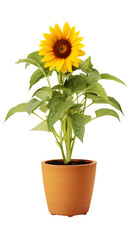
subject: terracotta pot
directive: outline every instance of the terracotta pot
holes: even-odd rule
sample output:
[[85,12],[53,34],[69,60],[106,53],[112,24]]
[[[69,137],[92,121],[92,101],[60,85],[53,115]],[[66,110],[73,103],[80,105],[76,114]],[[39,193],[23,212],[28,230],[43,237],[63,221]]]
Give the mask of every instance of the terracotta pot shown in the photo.
[[[75,215],[84,214],[88,212],[91,200],[94,184],[96,168],[96,161],[84,160],[86,164],[74,165],[57,165],[51,164],[47,161],[41,163],[42,167],[43,180],[46,197],[48,208],[51,214],[71,216]],[[73,161],[77,161],[82,159],[72,159]]]

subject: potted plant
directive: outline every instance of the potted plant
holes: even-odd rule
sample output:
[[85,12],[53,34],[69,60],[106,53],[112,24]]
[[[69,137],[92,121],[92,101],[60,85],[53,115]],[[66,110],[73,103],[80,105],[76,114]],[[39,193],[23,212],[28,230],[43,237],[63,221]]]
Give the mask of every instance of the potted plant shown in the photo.
[[[105,90],[99,82],[100,79],[113,80],[124,85],[126,84],[119,79],[112,75],[104,73],[100,75],[99,71],[94,68],[91,62],[91,57],[89,57],[84,61],[78,58],[86,54],[82,49],[85,46],[80,42],[84,39],[79,37],[79,32],[75,32],[75,27],[70,28],[69,23],[64,23],[63,32],[57,23],[54,28],[50,27],[50,34],[43,34],[45,39],[41,41],[40,45],[41,49],[28,55],[26,59],[21,59],[16,63],[25,63],[26,68],[31,64],[37,68],[30,78],[30,82],[29,91],[33,85],[40,81],[40,79],[45,78],[44,84],[42,88],[36,90],[32,96],[30,101],[26,103],[22,103],[10,109],[6,117],[6,120],[12,115],[17,112],[26,112],[30,115],[34,114],[38,118],[40,119],[40,123],[34,128],[31,130],[47,131],[54,135],[55,140],[58,147],[61,151],[62,159],[49,160],[41,163],[44,185],[48,207],[51,214],[55,214],[71,216],[79,214],[86,214],[89,208],[93,190],[96,167],[96,162],[91,160],[73,159],[71,158],[75,142],[76,136],[82,143],[86,124],[100,117],[108,115],[112,116],[120,120],[118,113],[112,109],[114,108],[123,114],[122,109],[118,101],[114,98],[107,95]],[[95,111],[95,117],[91,116],[89,110],[89,115],[84,111],[90,109],[90,106],[95,104],[108,104],[112,106],[112,108],[101,108]],[[51,81],[51,75],[55,72],[57,75],[57,79],[55,82]],[[60,123],[60,127],[55,124],[58,122]]]

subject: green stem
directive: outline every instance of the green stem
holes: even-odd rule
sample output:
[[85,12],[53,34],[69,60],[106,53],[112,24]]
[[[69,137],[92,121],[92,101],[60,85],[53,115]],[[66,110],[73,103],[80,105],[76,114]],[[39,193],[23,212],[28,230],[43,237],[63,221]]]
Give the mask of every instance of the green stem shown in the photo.
[[61,124],[60,137],[60,147],[62,155],[64,162],[65,165],[66,163],[66,159],[63,148],[62,143],[63,142],[62,133],[63,130],[62,127],[63,129],[62,124],[63,124],[61,120]]
[[74,135],[72,144],[71,149],[71,157],[72,155],[73,150],[76,137]]
[[64,143],[65,141],[66,155],[66,163],[68,163],[71,159],[71,146],[72,136],[72,132],[71,119],[68,117],[64,119],[63,124],[63,131],[65,138]]
[[60,81],[63,86],[62,77],[62,72],[60,71],[59,75],[60,73]]
[[60,70],[59,75],[59,84],[62,85],[63,85],[62,78],[62,72]]
[[84,105],[83,112],[83,116],[86,108],[87,97],[87,94],[86,92]]
[[60,147],[62,155],[64,162],[64,164],[67,164],[66,159],[63,148],[62,143]]
[[63,86],[65,82],[65,77],[63,75],[62,77],[62,82]]
[[84,102],[85,98],[85,96],[80,103],[81,104]]
[[83,93],[79,95],[78,94],[77,92],[77,96],[75,100],[74,101],[75,103],[76,99],[78,104],[78,98],[83,95]]
[[48,83],[49,87],[51,87],[49,79],[46,75],[46,74],[40,65],[35,61],[34,61],[37,65],[38,67],[42,72],[46,78]]
[[76,97],[77,101],[77,105],[79,103],[78,98],[79,97],[77,93],[76,92],[77,99]]
[[[55,130],[53,126],[51,129],[51,130],[53,133],[57,142],[59,143],[58,137],[59,138],[60,138],[56,131]],[[39,115],[34,112],[32,113],[43,121],[46,121],[44,119],[39,116]]]
[[99,117],[95,117],[90,120],[91,121],[97,119]]
[[46,121],[44,119],[39,116],[39,115],[34,112],[32,112],[32,113],[43,121]]
[[50,81],[48,77],[47,80],[47,81],[50,88],[51,88]]
[[92,105],[93,103],[94,102],[91,103],[85,107],[85,109]]
[[[64,152],[62,144],[63,139],[62,141],[62,126],[61,124],[61,129],[60,136],[58,135],[53,126],[51,129],[51,130],[59,147],[60,147],[62,155],[64,162],[64,164],[67,164]],[[32,113],[43,121],[46,121],[44,119],[39,116],[39,115],[34,112]],[[60,138],[60,142],[59,140]],[[61,123],[62,125],[62,122]]]
[[47,80],[49,86],[51,89],[50,80],[49,82],[49,77],[47,77],[45,73],[42,69],[41,67],[40,69],[43,73]]
[[56,131],[55,130],[53,126],[51,129],[51,130],[53,133],[57,141],[58,142],[59,142],[58,138],[60,138]]
[[[72,98],[73,94],[69,96],[65,99],[67,100],[71,98]],[[75,100],[76,100],[76,99],[75,98]]]

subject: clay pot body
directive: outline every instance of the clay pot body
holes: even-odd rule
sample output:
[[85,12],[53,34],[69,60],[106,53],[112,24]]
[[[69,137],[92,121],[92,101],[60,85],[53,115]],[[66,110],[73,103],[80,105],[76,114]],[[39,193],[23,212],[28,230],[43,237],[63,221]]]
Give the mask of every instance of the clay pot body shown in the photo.
[[[42,171],[44,187],[47,202],[48,208],[51,214],[71,216],[75,215],[84,214],[88,212],[91,200],[94,184],[96,168],[96,161],[84,160],[87,164],[73,165],[57,165],[51,164],[47,161],[41,163],[42,167]],[[78,159],[73,159],[73,161],[78,161]],[[62,160],[57,160],[60,161]]]

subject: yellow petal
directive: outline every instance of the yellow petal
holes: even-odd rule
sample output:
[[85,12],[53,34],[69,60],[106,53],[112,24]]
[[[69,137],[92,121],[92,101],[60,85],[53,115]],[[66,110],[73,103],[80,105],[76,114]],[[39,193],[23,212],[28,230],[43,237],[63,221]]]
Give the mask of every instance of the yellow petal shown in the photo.
[[72,36],[74,34],[75,30],[75,26],[71,28],[70,31],[70,36]]
[[81,62],[81,61],[77,56],[79,56],[79,54],[76,56],[72,55],[71,55],[68,57],[70,61],[77,62]]
[[67,70],[66,61],[64,61],[64,63],[61,69],[62,73],[65,73]]
[[55,40],[60,40],[61,38],[61,37],[60,33],[50,26],[49,29],[52,35],[53,36],[57,39]]
[[65,39],[68,39],[70,35],[70,27],[68,23],[69,22],[66,22],[63,27],[63,37],[64,35]]
[[48,50],[49,51],[53,51],[53,47],[47,44],[41,43],[43,44],[41,44],[38,46]]
[[81,59],[77,58],[77,62],[80,63],[81,61]]
[[45,68],[51,66],[50,60],[49,62],[45,62],[44,66]]
[[45,61],[44,56],[41,61],[41,62],[45,62],[46,60]]
[[51,67],[49,67],[50,72],[51,71],[55,68],[56,64],[55,62]]
[[53,61],[53,63],[49,68],[50,71],[55,68],[60,61],[60,59],[56,58],[56,61]]
[[72,65],[70,60],[68,59],[70,58],[66,58],[65,60],[66,66],[69,72],[72,72]]
[[39,50],[39,55],[52,54],[53,52],[54,51],[46,48],[43,48]]
[[64,59],[61,60],[60,58],[60,60],[56,65],[57,71],[59,72],[62,67],[64,63]]
[[44,33],[43,35],[46,40],[51,42],[55,43],[55,39],[56,41],[55,37],[50,34]]
[[76,67],[77,69],[78,67],[78,62],[72,62],[72,65]]
[[53,51],[53,48],[52,47],[48,45],[41,44],[38,46],[43,48],[44,49],[48,51],[46,52]]
[[81,42],[84,38],[85,37],[80,37],[71,42],[73,47],[74,46],[75,46]]
[[55,58],[55,55],[53,54],[49,55],[45,55],[42,59],[41,62],[44,62],[49,61]]
[[71,55],[76,56],[79,54],[79,50],[75,47],[73,47],[72,50]]
[[39,55],[45,55],[46,52],[44,48],[43,48],[39,50]]
[[64,63],[61,69],[61,71],[64,75],[67,69],[66,68],[66,67],[65,63]]
[[76,62],[77,61],[77,57],[73,55],[71,55],[70,58],[71,61]]
[[45,67],[51,66],[57,62],[58,60],[59,59],[55,58],[51,60],[46,62],[45,65]]
[[77,31],[77,32],[73,34],[70,38],[70,41],[71,43],[77,39],[80,32],[81,31]]
[[61,37],[62,37],[63,34],[62,33],[61,29],[57,23],[55,25],[55,30],[60,33]]
[[80,49],[84,47],[85,45],[81,43],[80,43],[76,45],[77,49]]
[[79,50],[79,55],[77,56],[81,56],[85,55],[85,52],[83,50]]
[[43,46],[49,46],[53,47],[54,43],[53,41],[42,40],[40,41]]

